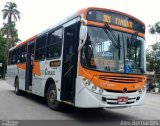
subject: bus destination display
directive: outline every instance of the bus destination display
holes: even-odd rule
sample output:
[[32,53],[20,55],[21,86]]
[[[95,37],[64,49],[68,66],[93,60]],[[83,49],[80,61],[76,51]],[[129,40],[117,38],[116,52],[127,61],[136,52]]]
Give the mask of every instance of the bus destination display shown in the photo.
[[144,25],[140,22],[128,16],[113,12],[108,11],[94,10],[90,10],[88,13],[87,19],[91,21],[100,22],[104,22],[115,25],[127,28],[132,29],[139,32],[144,33],[145,33],[145,29]]

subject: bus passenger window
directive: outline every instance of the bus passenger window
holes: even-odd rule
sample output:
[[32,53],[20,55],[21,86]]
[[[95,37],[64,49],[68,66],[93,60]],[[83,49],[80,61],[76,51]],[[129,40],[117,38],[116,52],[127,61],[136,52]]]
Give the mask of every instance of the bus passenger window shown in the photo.
[[46,45],[47,35],[43,35],[45,36],[41,36],[41,37],[37,39],[36,46],[35,56],[35,60],[44,60],[45,59],[46,51]]
[[53,31],[50,33],[49,34],[48,40],[47,51],[47,58],[59,58],[61,56],[62,44],[62,29],[57,29],[59,30]]

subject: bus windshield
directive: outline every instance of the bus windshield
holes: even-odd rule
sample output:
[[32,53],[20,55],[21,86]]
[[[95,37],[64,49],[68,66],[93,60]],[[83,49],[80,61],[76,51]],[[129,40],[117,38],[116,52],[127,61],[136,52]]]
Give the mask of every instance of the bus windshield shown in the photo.
[[89,69],[90,69],[107,72],[113,72],[130,73],[139,74],[144,73],[145,66],[144,49],[144,39],[139,37],[138,37],[134,40],[132,40],[132,34],[122,32],[118,31],[112,30],[115,35],[116,39],[118,40],[118,44],[119,48],[118,49],[116,45],[115,47],[115,43],[104,30],[104,28],[89,26],[88,25],[88,30],[86,43],[85,44],[82,49],[82,54],[81,61],[83,66]]

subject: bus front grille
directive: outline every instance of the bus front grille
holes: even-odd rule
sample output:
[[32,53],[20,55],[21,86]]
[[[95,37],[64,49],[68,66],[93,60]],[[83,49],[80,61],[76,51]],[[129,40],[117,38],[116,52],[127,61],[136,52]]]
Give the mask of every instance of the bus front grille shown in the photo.
[[[125,93],[121,90],[115,90],[105,89],[105,91],[115,93]],[[138,90],[131,90],[129,91],[125,92],[127,93],[133,93],[137,91]]]
[[104,75],[106,76],[101,75],[99,78],[99,79],[111,82],[122,83],[136,83],[143,82],[143,78],[138,77],[124,76],[112,76],[106,75],[108,76]]

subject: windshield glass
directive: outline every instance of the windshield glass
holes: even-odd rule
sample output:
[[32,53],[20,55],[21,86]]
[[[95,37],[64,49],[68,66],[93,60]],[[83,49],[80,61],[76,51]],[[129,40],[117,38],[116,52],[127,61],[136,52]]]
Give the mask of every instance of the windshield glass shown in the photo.
[[[88,26],[88,30],[86,43],[85,44],[82,49],[82,58],[81,56],[83,66],[89,69],[92,69],[100,71],[111,72],[131,73],[143,73],[145,68],[144,63],[145,60],[144,55],[144,39],[142,38],[137,37],[136,39],[132,40],[132,35],[127,33],[112,30],[115,36],[110,36],[109,33],[105,32],[103,28]],[[118,41],[119,42],[115,44],[115,40],[110,37],[115,37]]]

